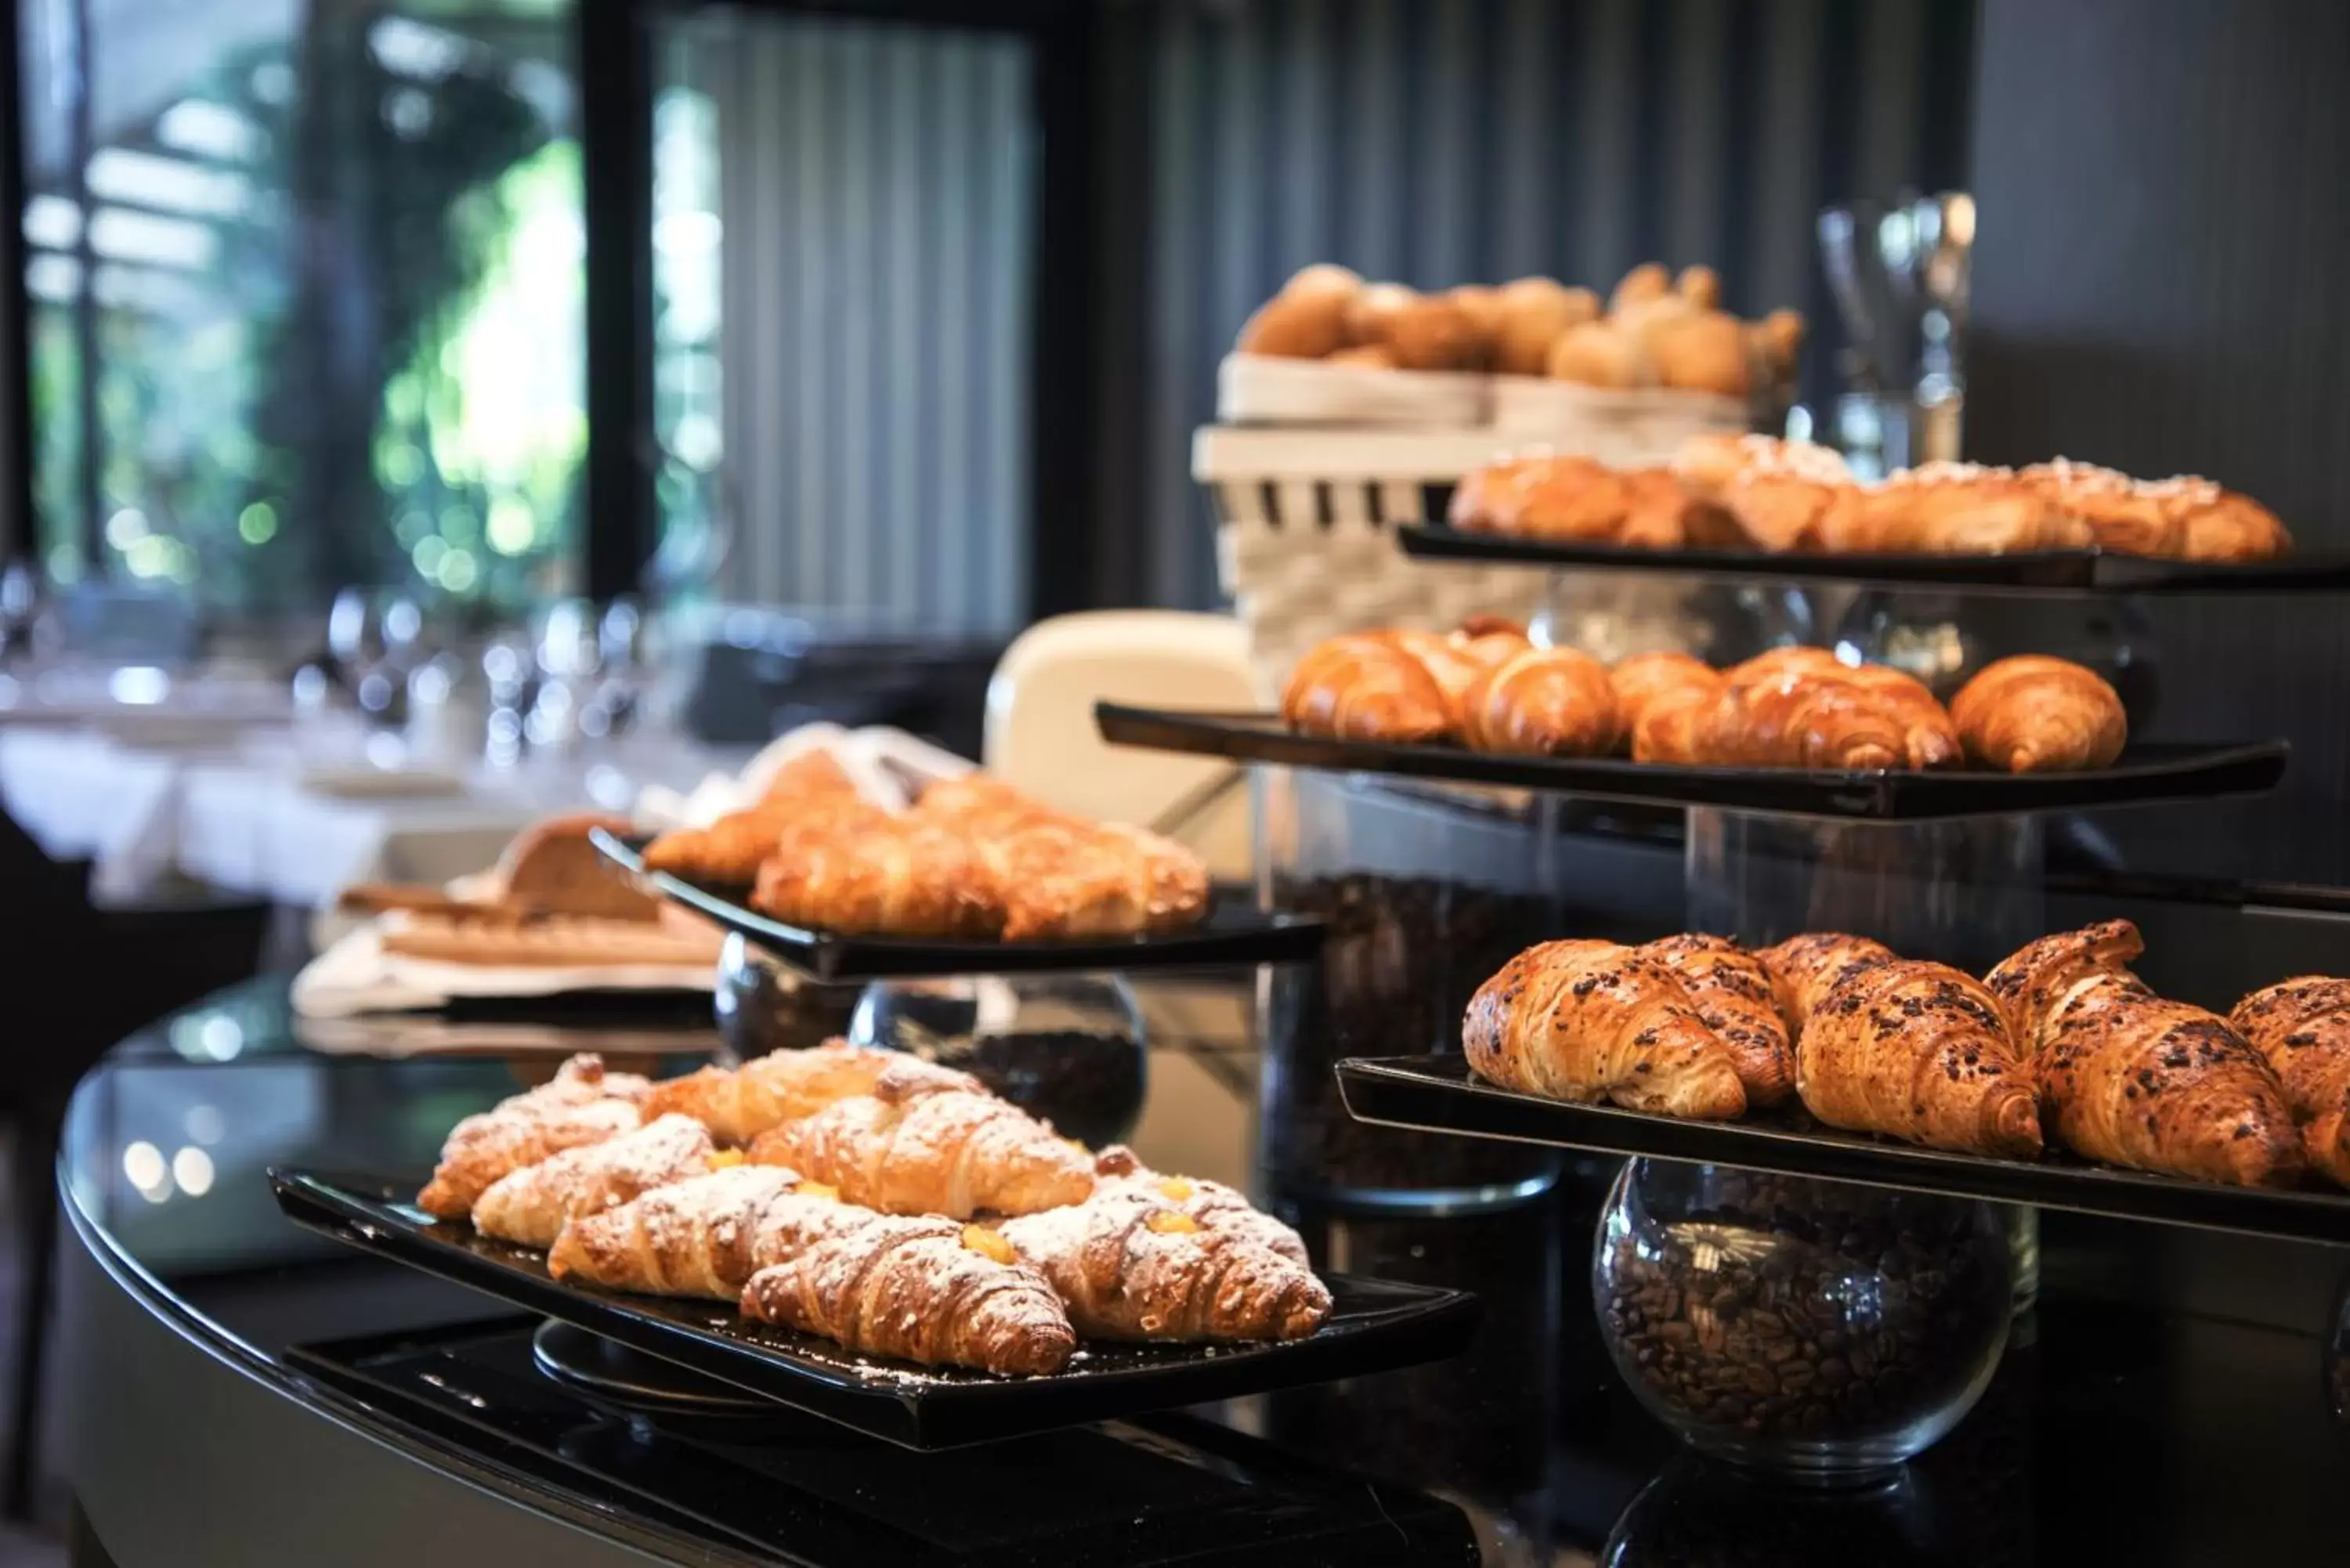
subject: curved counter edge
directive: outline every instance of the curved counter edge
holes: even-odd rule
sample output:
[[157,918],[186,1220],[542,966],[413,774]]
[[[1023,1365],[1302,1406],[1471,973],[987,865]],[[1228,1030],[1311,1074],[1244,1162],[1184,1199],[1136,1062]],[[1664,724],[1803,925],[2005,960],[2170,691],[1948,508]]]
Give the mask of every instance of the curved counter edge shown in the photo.
[[458,1455],[406,1424],[276,1365],[204,1319],[116,1248],[102,1228],[80,1210],[60,1171],[58,1192],[71,1241],[61,1236],[57,1304],[61,1373],[53,1384],[73,1397],[67,1417],[67,1470],[80,1511],[118,1568],[254,1568],[272,1561],[354,1568],[513,1568],[514,1563],[559,1561],[584,1568],[638,1568],[649,1563],[753,1563],[760,1560],[681,1538],[661,1542],[593,1501]]

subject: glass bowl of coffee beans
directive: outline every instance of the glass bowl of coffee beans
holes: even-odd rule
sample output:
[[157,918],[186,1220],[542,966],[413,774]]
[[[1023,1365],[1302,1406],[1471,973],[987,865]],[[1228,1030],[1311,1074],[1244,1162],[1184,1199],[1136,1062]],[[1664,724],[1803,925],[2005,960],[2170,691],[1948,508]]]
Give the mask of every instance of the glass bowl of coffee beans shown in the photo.
[[1632,1160],[1618,1178],[1598,1231],[1592,1277],[1602,1334],[1619,1372],[1644,1407],[1697,1449],[1745,1466],[1827,1485],[1877,1480],[1942,1437],[1969,1411],[1990,1381],[2004,1349],[2011,1310],[2012,1262],[2006,1229],[1995,1207],[1984,1203],[1669,1161]]

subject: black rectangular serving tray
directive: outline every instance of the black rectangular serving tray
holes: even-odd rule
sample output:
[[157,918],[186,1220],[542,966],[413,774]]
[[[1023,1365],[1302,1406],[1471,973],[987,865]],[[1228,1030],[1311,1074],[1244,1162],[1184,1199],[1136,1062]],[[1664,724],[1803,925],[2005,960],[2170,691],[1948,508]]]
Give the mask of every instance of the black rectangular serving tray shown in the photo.
[[[737,1423],[626,1420],[544,1376],[533,1358],[534,1318],[507,1318],[291,1346],[284,1358],[313,1381],[607,1523],[648,1525],[640,1547],[667,1562],[698,1547],[729,1562],[889,1564],[891,1568],[1035,1568],[1038,1563],[1218,1564],[1220,1568],[1295,1568],[1302,1563],[1461,1565],[1478,1561],[1472,1527],[1459,1507],[1431,1495],[1326,1466],[1216,1422],[1173,1411],[941,1453],[902,1450],[782,1407],[747,1433]],[[1022,1493],[1016,1511],[1003,1506],[1007,1489]]]
[[664,872],[644,870],[641,851],[645,842],[592,829],[589,836],[598,851],[667,897],[749,940],[800,972],[827,982],[967,975],[1216,967],[1308,961],[1319,953],[1326,925],[1318,917],[1260,911],[1246,900],[1218,895],[1200,925],[1178,931],[1106,939],[1017,943],[841,935],[795,927],[755,912],[742,900],[748,889],[701,884]]
[[1764,577],[2041,594],[2213,594],[2350,591],[2350,556],[2334,553],[2293,555],[2269,561],[2226,563],[2164,559],[2085,548],[1969,556],[1912,553],[1815,554],[1721,548],[1652,548],[1527,538],[1420,523],[1398,528],[1401,548],[1413,558],[1576,569],[1633,571],[1739,580]]
[[407,1200],[413,1189],[377,1178],[272,1168],[269,1176],[279,1207],[295,1222],[363,1250],[419,1268],[733,1386],[907,1448],[941,1449],[1440,1360],[1463,1349],[1479,1313],[1475,1298],[1463,1292],[1342,1275],[1324,1275],[1335,1301],[1331,1316],[1311,1338],[1271,1344],[1149,1345],[1087,1343],[1072,1368],[1045,1377],[1003,1378],[966,1368],[929,1368],[855,1355],[820,1338],[745,1320],[726,1303],[629,1294],[555,1281],[538,1251],[483,1238],[467,1226],[436,1221]]
[[1462,1057],[1342,1059],[1335,1067],[1345,1105],[1356,1119],[1378,1125],[1825,1179],[2299,1241],[2350,1246],[2350,1192],[2313,1188],[2287,1190],[2230,1187],[2094,1165],[2056,1151],[2034,1162],[1930,1149],[1822,1127],[1795,1107],[1723,1123],[1685,1120],[1606,1106],[1570,1103],[1501,1089],[1476,1079]]
[[1608,758],[1536,758],[1488,755],[1447,744],[1410,745],[1330,739],[1293,733],[1275,713],[1153,710],[1101,701],[1094,710],[1099,733],[1111,743],[1329,771],[1369,773],[1560,792],[1600,799],[1843,819],[1922,820],[2110,807],[2265,792],[2282,778],[2291,749],[2283,740],[2232,746],[2143,742],[2129,747],[2114,766],[2095,771],[2024,774],[1945,771],[1814,772],[1793,769],[1684,766]]

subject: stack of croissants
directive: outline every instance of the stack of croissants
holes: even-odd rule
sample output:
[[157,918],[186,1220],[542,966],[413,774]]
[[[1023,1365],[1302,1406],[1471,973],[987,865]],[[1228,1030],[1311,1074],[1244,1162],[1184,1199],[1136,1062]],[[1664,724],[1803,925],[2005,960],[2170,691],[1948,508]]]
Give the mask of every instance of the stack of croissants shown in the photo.
[[2015,1158],[2037,1158],[2047,1142],[2111,1165],[2221,1183],[2287,1187],[2311,1168],[2350,1187],[2350,980],[2303,975],[2246,995],[2227,1018],[2157,995],[2126,967],[2144,947],[2129,921],[2114,920],[2032,941],[1981,980],[1943,964],[1904,959],[1867,938],[1814,933],[1752,952],[1718,937],[1692,933],[1635,948],[1584,940],[1543,943],[1517,956],[1473,997],[1464,1021],[1464,1053],[1485,1081],[1530,1094],[1694,1119],[1725,1120],[1795,1097],[1817,1122],[1943,1149]]
[[417,1206],[499,1241],[546,1251],[554,1276],[606,1289],[734,1303],[744,1317],[824,1337],[855,1353],[1014,1376],[1062,1370],[1085,1340],[1206,1342],[1284,1340],[1313,1334],[1332,1307],[1296,1234],[1224,1185],[1148,1170],[1122,1146],[1089,1152],[961,1073],[902,1054],[835,1042],[655,1084],[575,1056],[549,1082],[458,1124]]
[[1755,435],[1708,434],[1689,438],[1670,466],[1617,470],[1586,457],[1534,454],[1503,459],[1467,474],[1454,492],[1448,520],[1461,529],[1565,542],[1657,549],[1694,546],[1805,553],[1904,553],[1988,555],[2091,547],[2134,556],[2223,562],[2267,559],[2288,553],[2293,542],[2280,520],[2257,502],[2197,476],[2143,481],[2106,468],[2061,460],[2015,470],[1942,462],[1897,471],[1880,483],[1862,483],[1830,448]]
[[1211,883],[1204,861],[1182,845],[1137,827],[1090,821],[1054,810],[983,772],[931,784],[907,812],[893,812],[871,802],[828,752],[812,751],[783,765],[757,803],[709,825],[664,832],[645,847],[645,867],[704,883],[750,885],[751,906],[796,927],[838,934],[1026,941],[1099,939],[1180,929],[1198,922],[1206,912]]
[[1535,647],[1513,623],[1473,622],[1449,635],[1407,629],[1340,635],[1312,648],[1295,668],[1283,692],[1282,718],[1299,733],[1395,744],[1456,743],[1480,753],[1520,756],[1597,757],[1625,750],[1638,763],[1840,770],[1976,767],[2008,773],[2088,770],[2111,764],[2127,738],[2124,708],[2111,686],[2085,666],[2030,654],[1996,660],[1973,676],[1945,708],[1919,680],[1887,665],[1844,663],[1824,648],[1778,648],[1721,671],[1685,653],[1638,654],[1609,668],[1577,649]]
[[1367,283],[1348,268],[1325,263],[1299,270],[1242,328],[1236,347],[1243,354],[1319,360],[1359,369],[1501,372],[1609,389],[1659,388],[1740,399],[1788,379],[1794,369],[1804,337],[1804,317],[1789,309],[1748,323],[1720,309],[1721,284],[1712,269],[1694,265],[1673,275],[1660,264],[1648,262],[1628,271],[1604,302],[1595,291],[1534,275],[1496,286],[1470,285],[1426,295],[1394,283]]

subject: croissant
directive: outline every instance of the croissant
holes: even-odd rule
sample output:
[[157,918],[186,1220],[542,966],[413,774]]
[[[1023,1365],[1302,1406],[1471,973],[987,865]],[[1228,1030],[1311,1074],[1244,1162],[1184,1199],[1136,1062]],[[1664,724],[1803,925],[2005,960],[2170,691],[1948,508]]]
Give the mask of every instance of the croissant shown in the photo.
[[1698,754],[1706,762],[1735,766],[1769,766],[1836,770],[1874,770],[1906,766],[1909,756],[1909,732],[1902,714],[1887,700],[1838,676],[1793,672],[1773,680],[1740,686],[1733,674],[1731,684],[1695,724]]
[[2276,1074],[2290,1108],[2301,1124],[2308,1159],[2335,1181],[2350,1188],[2350,979],[2302,975],[2246,995],[2230,1015],[2229,1023],[2266,1057]]
[[1293,1259],[1214,1230],[1144,1192],[1116,1187],[1099,1190],[1080,1205],[1005,1220],[998,1227],[1002,1238],[1049,1281],[1080,1334],[1107,1340],[1230,1341],[1302,1338],[1315,1332],[1331,1310],[1330,1293],[1306,1267]]
[[1167,1175],[1146,1168],[1128,1147],[1113,1145],[1096,1155],[1097,1192],[1116,1191],[1144,1194],[1144,1199],[1175,1209],[1208,1231],[1270,1251],[1303,1266],[1309,1262],[1304,1241],[1295,1230],[1252,1206],[1243,1194],[1230,1187],[1202,1179]]
[[1642,945],[1634,951],[1665,965],[1678,976],[1699,1016],[1728,1048],[1750,1106],[1760,1107],[1780,1103],[1794,1089],[1795,1062],[1787,1029],[1777,1008],[1772,980],[1760,961],[1724,938],[1689,933]]
[[2127,733],[2126,715],[2113,688],[2087,669],[2063,659],[2025,654],[1997,660],[1979,672],[1954,696],[1950,711],[1969,754],[1984,766],[2012,773],[2083,770],[2107,767],[2122,751]]
[[2280,1084],[2266,1059],[2216,1015],[2157,996],[2123,966],[2144,949],[2135,926],[2123,919],[2036,940],[1995,967],[1987,981],[2014,1025],[2015,1037],[2035,1054],[2058,1139],[2079,1153],[2111,1164],[2240,1185],[2280,1185],[2297,1178],[2304,1158]]
[[712,1066],[652,1086],[642,1101],[645,1118],[679,1112],[706,1126],[716,1138],[731,1144],[745,1144],[782,1122],[806,1117],[843,1098],[870,1094],[887,1069],[926,1077],[944,1086],[982,1093],[980,1082],[962,1073],[929,1064],[899,1052],[856,1046],[836,1039],[811,1049],[780,1050],[730,1069]]
[[1700,763],[1703,732],[1726,687],[1724,676],[1693,659],[1679,654],[1651,654],[1627,660],[1611,671],[1611,686],[1616,690],[1634,761],[1687,764]]
[[1616,701],[1605,667],[1586,654],[1570,648],[1528,649],[1492,667],[1467,690],[1459,706],[1461,737],[1471,749],[1492,753],[1539,756],[1586,756],[1605,754],[1615,747],[1618,731]]
[[1422,662],[1390,639],[1375,634],[1352,634],[1328,639],[1309,650],[1292,672],[1282,698],[1282,715],[1290,727],[1301,732],[1343,739],[1417,744],[1444,739],[1452,732],[1452,715],[1442,688]]
[[810,750],[785,763],[770,779],[763,798],[747,809],[726,815],[703,827],[673,829],[657,836],[642,852],[645,867],[697,881],[731,884],[750,884],[786,828],[807,833],[841,832],[887,815],[880,808],[863,799],[850,777],[828,751]]
[[567,1220],[628,1202],[642,1193],[709,1170],[715,1151],[709,1130],[689,1116],[666,1115],[604,1141],[567,1149],[539,1163],[514,1170],[492,1184],[473,1205],[471,1217],[475,1230],[484,1235],[539,1249],[553,1243]]
[[579,1279],[607,1288],[638,1293],[734,1301],[752,1275],[834,1234],[879,1219],[874,1210],[841,1202],[831,1191],[781,1167],[737,1163],[659,1187],[611,1210],[576,1217],[564,1226],[549,1250],[548,1269],[556,1279]]
[[1463,1023],[1464,1053],[1477,1075],[1503,1087],[1578,1102],[1607,1100],[1628,1108],[1697,1119],[1729,1119],[1742,1115],[1748,1102],[1730,1047],[1708,1027],[1672,970],[1627,948],[1603,941],[1564,941],[1535,945],[1511,961],[1473,995]]
[[2018,471],[2018,481],[2085,525],[2095,545],[2124,554],[2158,556],[2182,555],[2187,536],[2183,519],[2176,510],[2127,475],[2109,469],[2060,460]]
[[793,926],[835,932],[967,939],[993,937],[1001,931],[1006,916],[997,888],[972,847],[957,832],[931,822],[881,815],[839,832],[793,839],[760,865],[750,901],[754,907]]
[[1627,737],[1651,702],[1668,695],[1697,687],[1711,694],[1719,691],[1723,681],[1720,674],[1698,658],[1681,652],[1659,651],[1631,656],[1609,667],[1608,679]]
[[1732,477],[1722,496],[1724,506],[1752,544],[1772,552],[1855,552],[1877,548],[1861,491],[1847,481],[1825,481],[1767,469],[1748,469]]
[[853,1351],[932,1365],[963,1366],[1007,1376],[1043,1376],[1062,1370],[1076,1349],[1068,1315],[1040,1272],[1018,1262],[1002,1238],[981,1228],[934,1219],[875,1216],[870,1222],[837,1233],[752,1276],[740,1297],[740,1311],[748,1317],[824,1336]]
[[1796,1045],[1798,1092],[1807,1110],[1829,1126],[1882,1134],[1930,1147],[2014,1158],[2037,1157],[2043,1146],[2032,1074],[1997,999],[1972,977],[1938,963],[1891,959],[1846,963],[1812,998]]
[[1800,1033],[1816,1000],[1848,965],[1894,961],[1898,955],[1876,940],[1841,933],[1825,932],[1799,935],[1754,954],[1772,981],[1774,1000],[1791,1032]]
[[1139,828],[1089,821],[1052,809],[1012,786],[980,773],[931,785],[914,807],[913,817],[952,828],[970,843],[994,886],[994,897],[1005,910],[1002,935],[1005,940],[1065,940],[1175,929],[1195,923],[1206,911],[1211,882],[1204,861],[1180,843]]
[[641,1119],[636,1099],[650,1089],[641,1076],[607,1073],[599,1058],[584,1054],[567,1061],[549,1083],[503,1102],[490,1111],[465,1117],[451,1131],[432,1179],[419,1194],[417,1206],[438,1219],[465,1219],[489,1187],[512,1171],[538,1163],[567,1149],[599,1142],[636,1127]]
[[1908,764],[1918,769],[1955,766],[1963,760],[1963,748],[1952,718],[1924,684],[1903,671],[1886,665],[1869,663],[1853,667],[1840,667],[1835,677],[1869,691],[1887,703],[1903,727]]
[[1509,531],[1529,536],[1562,542],[1614,540],[1624,524],[1632,496],[1623,476],[1588,458],[1566,457],[1535,461],[1520,477],[1513,493],[1514,507]]
[[2213,486],[2215,493],[2209,501],[2188,511],[2182,522],[2181,551],[2189,559],[2230,562],[2252,561],[2272,558],[2290,552],[2293,541],[2287,529],[2272,513],[2251,498]]
[[962,1219],[981,1211],[1014,1215],[1082,1201],[1094,1189],[1090,1155],[1011,1104],[986,1095],[939,1087],[931,1081],[885,1072],[871,1096],[845,1099],[805,1120],[785,1123],[754,1142],[753,1160],[786,1165],[838,1190],[845,1199],[892,1213],[938,1214]]
[[1961,464],[1934,463],[1901,472],[1868,498],[1866,504],[1877,550],[1932,553],[1998,554],[2085,546],[2095,537],[2085,524],[2008,472]]

